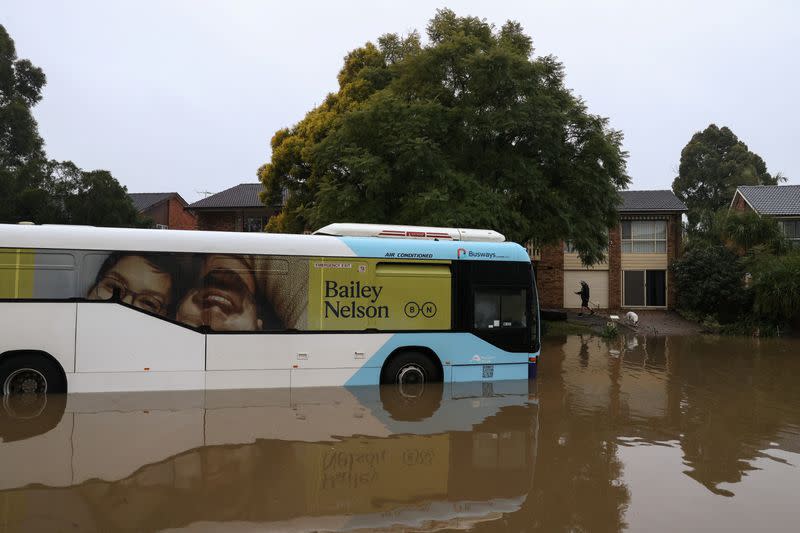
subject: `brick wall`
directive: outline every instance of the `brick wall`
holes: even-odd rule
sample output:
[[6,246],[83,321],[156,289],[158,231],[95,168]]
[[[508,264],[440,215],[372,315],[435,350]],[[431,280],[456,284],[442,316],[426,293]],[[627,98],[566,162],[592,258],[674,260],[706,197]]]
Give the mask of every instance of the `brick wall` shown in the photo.
[[[682,255],[682,226],[681,215],[670,215],[667,225],[667,248],[668,264],[670,267],[675,259],[679,259]],[[674,280],[674,275],[671,268],[667,269],[667,303],[668,309],[675,309],[677,302],[677,295],[676,284]]]
[[608,259],[609,267],[608,282],[609,290],[608,301],[609,309],[616,310],[621,308],[622,281],[621,260],[621,226],[618,224],[608,230],[609,240]]
[[552,245],[541,248],[541,259],[535,263],[537,279],[537,287],[539,294],[541,308],[563,308],[564,274],[564,256],[562,245],[555,246]]
[[167,225],[168,223],[168,207],[166,202],[162,202],[152,206],[142,212],[142,215],[151,219],[154,224]]
[[168,206],[168,224],[169,229],[195,230],[198,229],[198,222],[197,217],[185,209],[182,203],[177,198],[173,197],[169,199]]
[[208,213],[198,213],[197,226],[198,230],[221,231],[240,231],[241,227],[237,227],[237,217],[235,212],[212,212]]
[[734,211],[741,212],[751,210],[750,206],[749,206],[741,195],[742,194],[736,194],[733,203],[732,207]]

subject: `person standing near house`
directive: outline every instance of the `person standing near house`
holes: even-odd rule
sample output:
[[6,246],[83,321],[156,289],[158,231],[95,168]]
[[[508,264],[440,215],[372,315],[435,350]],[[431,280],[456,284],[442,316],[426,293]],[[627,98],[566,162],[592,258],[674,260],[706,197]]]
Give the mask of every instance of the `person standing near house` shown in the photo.
[[590,290],[589,286],[585,281],[581,280],[580,283],[580,289],[575,294],[579,295],[581,299],[581,308],[579,316],[582,316],[585,308],[591,316],[595,313],[589,306]]

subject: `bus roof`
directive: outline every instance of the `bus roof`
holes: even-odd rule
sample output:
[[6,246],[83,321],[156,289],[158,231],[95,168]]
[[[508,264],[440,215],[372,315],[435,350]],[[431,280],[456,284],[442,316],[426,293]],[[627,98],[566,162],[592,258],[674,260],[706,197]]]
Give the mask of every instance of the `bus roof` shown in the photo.
[[524,248],[517,244],[508,242],[478,242],[399,239],[380,237],[339,237],[333,236],[177,230],[163,230],[60,225],[28,225],[0,224],[0,248],[51,249],[111,251],[206,253],[272,255],[292,255],[322,257],[356,257],[433,260],[483,260],[529,262],[529,257]]

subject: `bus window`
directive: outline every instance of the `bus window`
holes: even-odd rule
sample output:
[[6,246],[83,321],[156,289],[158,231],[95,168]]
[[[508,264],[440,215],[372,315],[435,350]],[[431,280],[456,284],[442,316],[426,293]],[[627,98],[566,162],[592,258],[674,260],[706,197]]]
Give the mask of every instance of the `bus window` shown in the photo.
[[72,298],[74,291],[75,280],[74,257],[68,253],[37,250],[4,249],[0,251],[0,298],[21,299],[53,299]]
[[525,327],[527,323],[526,316],[526,290],[509,288],[481,288],[475,290],[474,303],[474,329],[516,328]]

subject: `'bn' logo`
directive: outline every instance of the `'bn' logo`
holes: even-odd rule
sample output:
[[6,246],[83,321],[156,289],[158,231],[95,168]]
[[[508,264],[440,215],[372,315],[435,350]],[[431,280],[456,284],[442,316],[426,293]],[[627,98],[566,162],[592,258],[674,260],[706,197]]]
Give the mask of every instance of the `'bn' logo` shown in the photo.
[[437,314],[437,306],[432,302],[426,302],[420,305],[413,301],[407,303],[404,308],[405,315],[411,318],[416,318],[421,313],[426,318],[431,318]]

